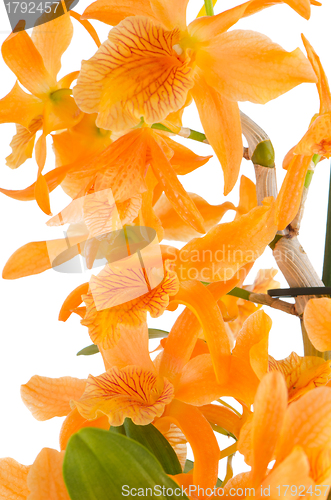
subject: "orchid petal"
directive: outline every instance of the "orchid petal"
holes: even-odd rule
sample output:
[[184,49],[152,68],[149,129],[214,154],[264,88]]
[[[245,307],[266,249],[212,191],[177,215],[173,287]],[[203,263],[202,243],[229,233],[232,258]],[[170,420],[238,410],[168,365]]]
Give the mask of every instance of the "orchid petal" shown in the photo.
[[164,411],[165,406],[170,403],[173,398],[174,394],[173,386],[166,379],[160,380],[155,373],[135,366],[128,366],[119,370],[117,367],[110,369],[104,374],[97,377],[89,376],[84,394],[79,400],[72,402],[82,416],[89,420],[93,420],[101,414],[107,415],[110,425],[118,426],[123,424],[125,418],[129,416],[136,425],[146,425],[152,422],[156,417],[160,417]]
[[80,285],[71,292],[65,300],[61,308],[59,315],[59,321],[65,322],[69,318],[72,313],[73,309],[77,308],[83,301],[82,296],[88,293],[89,283],[85,283]]
[[21,386],[21,395],[23,402],[37,420],[42,421],[50,419],[54,417],[60,417],[65,416],[72,410],[69,403],[71,399],[78,399],[83,394],[86,384],[86,380],[69,377],[53,378],[43,377],[35,375],[31,378],[28,383]]
[[[188,242],[194,237],[201,235],[181,219],[165,195],[162,195],[154,207],[156,215],[159,217],[165,232],[164,237],[168,240],[172,240]],[[198,195],[194,193],[188,193],[188,194],[195,204],[198,210],[201,214],[204,220],[204,227],[208,231],[219,222],[228,210],[235,210],[235,206],[230,202],[225,202],[219,205],[210,205],[208,202]]]
[[276,463],[283,460],[292,450],[296,446],[301,446],[305,452],[309,457],[315,450],[329,445],[331,437],[331,390],[327,387],[318,387],[302,396],[299,400],[293,402],[289,407],[286,413],[282,429],[277,446]]
[[299,209],[301,201],[304,184],[307,172],[310,165],[312,156],[295,155],[288,167],[287,172],[276,201],[276,210],[275,214],[277,226],[279,230],[285,229],[287,225],[293,221]]
[[331,112],[331,97],[329,85],[324,69],[321,63],[320,59],[307,39],[306,39],[302,33],[302,39],[306,50],[308,58],[318,78],[317,88],[319,93],[320,103],[320,109],[319,113],[322,114],[326,113]]
[[307,392],[322,385],[326,385],[331,378],[331,361],[324,361],[323,359],[316,356],[307,356],[301,357],[292,351],[291,355],[284,359],[277,361],[269,355],[269,371],[279,371],[284,375],[289,393],[289,402],[300,397]]
[[[87,113],[98,112],[97,126],[117,132],[139,125],[142,116],[147,124],[163,121],[170,112],[178,110],[185,104],[187,93],[194,84],[190,78],[191,71],[188,59],[181,61],[173,48],[179,36],[178,31],[168,32],[162,28],[154,26],[149,18],[138,16],[127,18],[116,27],[111,30],[107,41],[101,45],[96,54],[88,61],[84,61],[74,92],[75,99],[79,107]],[[165,94],[169,95],[167,99],[163,99]]]
[[179,292],[176,295],[173,300],[185,305],[196,315],[203,329],[204,335],[210,351],[217,379],[220,382],[224,380],[225,366],[229,360],[228,357],[230,353],[230,341],[224,326],[224,322],[216,301],[211,292],[203,285],[197,281],[189,281],[180,284]]
[[192,95],[198,108],[199,114],[207,139],[212,146],[221,164],[224,175],[224,194],[227,195],[233,188],[238,178],[242,157],[243,147],[241,131],[240,117],[238,104],[229,100],[215,90],[199,72],[196,76],[195,81],[195,85],[192,91]]
[[193,227],[197,231],[201,234],[205,232],[202,215],[201,215],[190,196],[186,193],[175,172],[165,155],[162,146],[162,141],[159,145],[152,136],[150,142],[151,164],[154,174],[163,188],[167,197],[174,208],[182,219]]
[[287,407],[287,388],[283,376],[277,372],[272,372],[265,375],[260,384],[254,400],[254,411],[251,429],[251,434],[253,453],[253,462],[251,474],[252,485],[255,487],[260,484],[265,475],[269,463],[273,458],[278,438],[282,428],[283,421]]
[[87,7],[82,15],[82,19],[96,19],[112,26],[115,26],[126,18],[134,15],[137,16],[145,16],[157,21],[156,17],[154,15],[150,4],[150,0],[141,0],[138,2],[135,0],[97,0]]
[[4,61],[15,74],[22,85],[34,95],[41,98],[45,97],[52,89],[56,90],[56,80],[50,75],[45,67],[42,57],[25,30],[13,33],[3,42],[1,50]]
[[234,30],[215,37],[206,48],[198,51],[196,61],[198,66],[204,73],[207,84],[211,86],[229,100],[240,101],[247,101],[263,104],[277,97],[304,82],[316,82],[317,78],[309,62],[299,48],[292,52],[287,52],[264,35],[252,31]]
[[193,476],[194,484],[198,485],[202,488],[214,488],[217,480],[218,468],[218,464],[220,453],[216,438],[208,422],[198,409],[193,406],[188,405],[175,399],[167,408],[165,414],[175,425],[181,429],[192,448],[194,456],[194,467]]
[[39,454],[33,464],[30,468],[27,479],[27,484],[30,491],[29,500],[42,500],[46,498],[49,500],[70,500],[70,498],[65,485],[62,473],[62,469],[64,454],[64,452],[59,452],[56,450],[44,448]]
[[31,40],[42,57],[45,66],[50,75],[55,79],[61,68],[61,57],[69,46],[73,36],[73,28],[69,13],[66,13],[48,22],[35,27],[32,32]]
[[[195,279],[208,282],[225,281],[231,279],[241,267],[255,261],[263,252],[265,248],[275,236],[277,229],[274,222],[274,204],[270,199],[266,199],[263,205],[255,208],[231,222],[219,224],[213,228],[203,237],[193,239],[179,251],[175,263],[181,280],[190,279]],[[219,241],[229,243],[219,247]]]
[[14,123],[19,124],[28,129],[33,119],[42,114],[43,108],[43,102],[38,98],[23,91],[17,81],[14,86],[7,96],[0,100],[0,123]]
[[186,11],[189,0],[150,0],[151,8],[157,19],[163,23],[165,27],[169,29],[178,28],[182,30],[186,30]]
[[62,425],[59,438],[61,451],[66,449],[69,440],[71,436],[83,428],[90,427],[101,428],[99,429],[109,430],[109,424],[108,417],[104,415],[94,420],[87,420],[83,417],[79,413],[77,408],[73,408],[67,416]]
[[27,486],[27,477],[30,467],[22,465],[11,458],[2,458],[0,461],[0,495],[3,500],[26,500],[29,494],[29,490]]
[[316,349],[322,352],[327,351],[331,349],[331,337],[330,333],[331,317],[331,299],[323,297],[324,298],[317,298],[309,300],[304,311],[304,323],[310,340]]

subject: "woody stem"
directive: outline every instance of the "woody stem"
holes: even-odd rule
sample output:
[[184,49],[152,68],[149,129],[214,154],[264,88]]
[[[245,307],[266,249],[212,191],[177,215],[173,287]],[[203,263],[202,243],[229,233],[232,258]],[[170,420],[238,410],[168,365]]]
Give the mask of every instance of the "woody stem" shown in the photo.
[[[163,131],[176,135],[178,135],[184,138],[189,139],[203,143],[209,145],[209,141],[204,133],[191,129],[187,127],[183,127],[177,132],[172,131],[172,130],[160,123],[154,123],[150,128]],[[244,147],[243,150],[243,156],[246,160],[250,159],[249,155],[248,148]]]
[[[290,287],[323,287],[324,285],[317,274],[304,250],[300,244],[295,234],[287,228],[283,231],[279,231],[270,246],[272,248],[274,257],[279,267]],[[243,128],[243,132],[248,142],[250,156],[255,167],[256,179],[256,185],[258,204],[262,204],[263,199],[270,196],[277,197],[276,172],[275,167],[271,165],[270,151],[273,151],[270,147],[265,151],[261,148],[261,143],[268,144],[270,140],[266,133],[247,116],[244,124],[242,119]],[[331,359],[331,352],[327,352],[321,353],[314,348],[309,339],[302,320],[301,325],[304,348],[304,354],[317,356],[327,359]],[[297,314],[301,316],[304,310],[306,303],[314,296],[298,296],[296,299],[296,308]],[[258,159],[258,164],[256,152],[260,148]]]
[[328,208],[326,230],[325,242],[324,257],[323,269],[322,280],[325,286],[331,286],[331,171],[330,174],[329,193]]
[[253,302],[257,304],[266,305],[272,308],[277,309],[292,315],[298,315],[295,304],[289,303],[276,298],[273,298],[266,294],[250,292],[246,290],[241,288],[236,287],[227,294],[229,295],[236,296],[236,297]]

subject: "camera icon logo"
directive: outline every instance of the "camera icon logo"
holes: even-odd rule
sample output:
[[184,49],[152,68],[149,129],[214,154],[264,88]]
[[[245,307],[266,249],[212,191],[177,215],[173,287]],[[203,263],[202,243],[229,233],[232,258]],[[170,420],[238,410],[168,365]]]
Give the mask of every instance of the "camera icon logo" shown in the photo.
[[164,278],[164,268],[161,249],[155,229],[143,226],[123,225],[116,206],[111,189],[105,189],[84,196],[74,200],[59,214],[51,219],[47,224],[59,226],[74,220],[64,234],[65,238],[61,240],[53,240],[46,243],[49,257],[52,267],[55,271],[65,273],[85,273],[92,269],[102,268],[98,275],[93,275],[90,281],[90,289],[97,310],[107,309],[133,300],[151,291],[161,283]]

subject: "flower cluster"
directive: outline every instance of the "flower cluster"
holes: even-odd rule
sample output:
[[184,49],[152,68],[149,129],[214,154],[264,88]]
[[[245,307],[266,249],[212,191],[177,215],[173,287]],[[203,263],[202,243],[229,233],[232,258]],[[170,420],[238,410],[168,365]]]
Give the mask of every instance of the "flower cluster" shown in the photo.
[[[212,0],[207,0],[194,22],[186,23],[187,0],[96,0],[80,15],[72,11],[34,28],[31,36],[25,31],[15,31],[2,43],[2,58],[18,79],[13,88],[0,102],[0,122],[17,124],[6,165],[15,169],[33,157],[37,166],[37,182],[23,190],[0,189],[1,194],[23,201],[34,200],[46,215],[51,216],[50,193],[60,185],[72,201],[46,223],[50,226],[67,226],[66,238],[26,243],[11,256],[3,269],[3,279],[14,279],[38,274],[54,268],[70,273],[77,257],[83,259],[87,268],[96,270],[89,282],[80,284],[64,301],[58,318],[64,322],[73,314],[79,316],[93,343],[86,351],[101,353],[105,370],[97,376],[52,378],[36,375],[20,388],[23,402],[38,421],[65,416],[60,433],[60,451],[44,448],[31,466],[24,466],[10,458],[0,459],[0,497],[9,500],[119,499],[115,474],[115,459],[123,460],[138,433],[143,433],[145,441],[136,440],[156,456],[171,484],[190,489],[190,499],[206,498],[200,491],[213,491],[213,498],[217,498],[219,460],[227,459],[227,475],[221,483],[222,493],[251,488],[278,499],[280,485],[294,486],[286,498],[317,494],[316,485],[327,485],[322,496],[327,497],[331,483],[331,366],[327,350],[331,349],[331,299],[326,296],[290,304],[271,297],[266,291],[279,288],[275,269],[260,269],[252,285],[244,284],[249,271],[268,246],[282,255],[282,245],[295,241],[313,166],[331,155],[331,93],[320,59],[303,36],[307,57],[298,48],[291,53],[258,32],[232,29],[239,20],[282,2],[309,20],[312,0],[251,0],[213,16]],[[278,194],[240,174],[243,153],[272,178],[275,165],[263,164],[263,141],[257,140],[238,110],[240,100],[264,104],[304,82],[316,83],[321,105],[304,136],[283,161],[287,174]],[[175,140],[176,135],[209,143],[221,166],[224,178],[224,197],[230,193],[240,178],[240,198],[238,206],[227,200],[213,206],[196,193],[187,193],[179,179],[207,163],[211,156],[199,156]],[[271,321],[262,305],[300,316],[306,348],[303,358],[294,352],[285,359],[276,361],[267,350]],[[97,52],[76,71],[58,79],[62,57],[74,36],[73,21],[80,21],[97,45]],[[93,469],[96,477],[70,458],[79,439],[89,435],[89,451],[100,432],[124,442],[111,462],[96,446],[99,468]],[[148,329],[148,317],[159,318],[165,311],[174,312],[180,304],[185,307],[169,331]],[[196,105],[204,133],[188,129],[183,122],[185,108]],[[232,456],[241,452],[250,471],[233,476]],[[110,25],[109,37],[101,44],[89,18]],[[291,256],[286,256],[282,270],[291,287],[295,285],[295,264],[290,271],[285,261],[296,261],[295,245]],[[56,167],[44,173],[48,136],[52,139]],[[141,445],[129,460],[138,459],[146,478],[152,476]],[[234,443],[221,451],[216,435],[217,431],[230,436]],[[135,488],[133,466],[127,466],[124,484]],[[162,463],[166,455],[179,465],[175,472]],[[150,352],[150,338],[162,338],[156,350]],[[221,222],[228,210],[234,214],[232,222]],[[188,444],[193,452],[194,464],[186,459]],[[102,481],[113,485],[108,497]],[[243,148],[242,134],[246,136],[250,148]],[[233,398],[233,406],[224,401],[223,397]]]

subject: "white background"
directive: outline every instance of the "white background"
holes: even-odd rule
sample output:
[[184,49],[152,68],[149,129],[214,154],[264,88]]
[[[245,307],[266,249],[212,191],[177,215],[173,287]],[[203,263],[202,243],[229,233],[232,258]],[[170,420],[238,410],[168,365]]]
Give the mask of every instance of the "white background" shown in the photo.
[[[58,323],[57,316],[62,303],[71,290],[89,278],[85,275],[69,275],[48,271],[43,274],[12,281],[0,280],[0,323],[0,457],[10,456],[25,464],[31,464],[42,447],[58,448],[58,437],[62,418],[38,423],[20,400],[20,386],[36,374],[52,377],[68,375],[84,378],[90,373],[97,375],[104,371],[100,355],[76,358],[76,352],[91,343],[86,328],[81,326],[77,316],[72,316],[67,323]],[[268,132],[276,151],[278,183],[282,182],[285,172],[281,167],[283,157],[305,132],[313,115],[318,111],[318,97],[315,84],[304,84],[264,106],[242,103],[240,108]],[[285,5],[279,5],[239,22],[236,28],[260,31],[288,50],[292,50],[299,46],[304,50],[299,34],[304,33],[322,59],[327,74],[331,77],[330,34],[331,8],[329,0],[324,0],[324,7],[312,7],[311,21],[306,21]],[[46,226],[47,216],[43,214],[34,202],[20,202],[0,195],[1,230],[0,263],[1,270],[13,251],[28,242],[49,239],[59,236],[53,229]],[[329,176],[329,164],[325,160],[315,171],[300,235],[300,239],[319,275],[322,269]],[[274,321],[270,339],[270,353],[278,359],[286,357],[293,350],[302,355],[299,324],[298,319],[268,308],[267,312]],[[0,125],[0,186],[9,189],[21,189],[35,182],[37,169],[35,160],[29,160],[17,170],[10,170],[5,164],[5,157],[11,153],[9,145],[15,128],[13,124]],[[196,192],[214,205],[224,202],[222,170],[215,156],[208,164],[181,179],[187,191]],[[74,20],[75,34],[70,48],[63,57],[63,66],[60,76],[79,69],[81,60],[90,58],[96,50],[95,44],[85,30]],[[16,78],[0,58],[0,99],[11,90]],[[67,204],[68,198],[58,187],[51,195],[52,213],[56,214]],[[161,318],[149,321],[149,325],[167,330],[171,327],[178,314],[166,312]],[[268,248],[250,275],[247,284],[252,281],[258,268],[277,267]],[[194,105],[185,111],[184,126],[202,130]],[[10,28],[4,6],[0,2],[0,43],[10,34]],[[180,141],[200,154],[211,154],[210,146],[187,140]],[[198,0],[191,0],[187,19],[192,20],[203,4]],[[102,42],[106,39],[110,27],[93,21]],[[253,165],[243,160],[241,172],[254,180]],[[234,6],[239,2],[221,0],[215,9],[216,13]],[[235,472],[248,469],[239,457],[236,461]],[[90,2],[81,0],[75,10],[82,13]],[[54,159],[50,152],[45,170],[54,169]],[[227,198],[238,203],[238,187]],[[223,448],[232,443],[223,437],[220,443]],[[219,476],[224,477],[223,464]],[[286,282],[278,276],[284,287]]]

